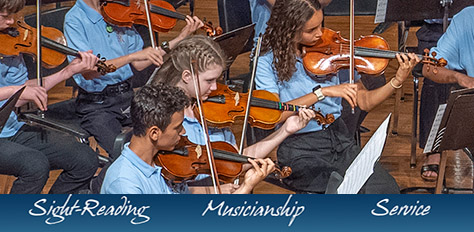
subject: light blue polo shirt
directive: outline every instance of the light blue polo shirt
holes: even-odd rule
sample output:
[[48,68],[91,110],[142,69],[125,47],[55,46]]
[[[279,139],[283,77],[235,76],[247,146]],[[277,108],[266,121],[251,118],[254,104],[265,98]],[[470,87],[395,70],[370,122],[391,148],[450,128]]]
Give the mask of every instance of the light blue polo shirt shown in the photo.
[[[342,70],[337,73],[337,75],[330,75],[312,78],[305,70],[301,58],[297,58],[296,66],[296,70],[295,72],[289,81],[281,82],[278,79],[276,71],[273,67],[273,52],[269,52],[264,55],[259,57],[256,75],[256,88],[278,94],[281,102],[287,102],[305,95],[312,92],[313,88],[318,85],[325,87],[336,85],[345,82],[340,80],[348,80],[348,76],[349,72],[346,70]],[[333,114],[336,119],[341,115],[342,106],[341,105],[341,97],[328,97],[314,104],[315,109],[321,110],[322,115]],[[306,127],[296,133],[301,133],[318,131],[323,129],[315,120],[311,120]],[[356,74],[355,77],[355,81],[360,80],[360,75]]]
[[430,52],[437,52],[436,58],[444,58],[447,62],[446,68],[454,70],[465,70],[469,76],[474,77],[474,6],[467,7],[454,16],[447,30],[438,41],[437,46],[432,48]]
[[129,143],[126,143],[121,154],[112,164],[108,169],[103,183],[101,189],[101,194],[166,194],[189,193],[189,189],[186,183],[182,185],[181,191],[177,192],[173,191],[167,184],[167,182],[161,175],[162,168],[155,165],[152,167],[136,155],[129,147]]
[[[192,143],[201,145],[205,145],[205,139],[202,132],[202,127],[196,118],[190,118],[185,115],[183,123],[183,127],[185,128],[186,132],[184,136],[187,136]],[[234,135],[229,128],[220,128],[208,127],[210,141],[213,142],[221,141],[229,143],[236,146],[236,140]]]
[[254,47],[255,49],[257,41],[260,34],[264,34],[267,26],[267,22],[269,19],[271,15],[271,11],[272,7],[268,2],[267,0],[249,0],[249,2],[251,10],[251,14],[252,22],[256,24],[255,27],[254,44],[253,48]]
[[[142,50],[143,46],[143,40],[134,28],[120,27],[108,24],[104,20],[102,15],[90,7],[81,0],[77,0],[75,4],[66,15],[64,26],[64,33],[68,43],[68,46],[77,50],[82,51],[92,50],[95,55],[99,54],[109,60],[113,59]],[[73,76],[77,84],[83,89],[89,92],[101,92],[106,86],[118,83],[128,79],[133,75],[130,65],[125,65],[113,73],[109,73],[104,76],[90,80],[86,80],[79,74]],[[106,29],[108,25],[114,30],[109,33]],[[75,57],[69,56],[67,60],[72,61]]]
[[[19,86],[24,84],[28,80],[27,73],[27,69],[23,60],[23,56],[6,56],[0,55],[2,57],[0,60],[0,87],[13,86]],[[12,111],[9,118],[0,134],[0,138],[5,138],[10,137],[15,135],[18,131],[24,124],[24,122],[18,122],[16,114]],[[6,100],[0,101],[0,106],[4,106],[2,105],[7,101]]]

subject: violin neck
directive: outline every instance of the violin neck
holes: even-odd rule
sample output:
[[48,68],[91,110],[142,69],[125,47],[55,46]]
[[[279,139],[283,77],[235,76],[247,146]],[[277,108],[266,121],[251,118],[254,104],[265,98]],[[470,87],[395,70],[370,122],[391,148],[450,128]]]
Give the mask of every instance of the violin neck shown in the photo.
[[217,159],[230,161],[244,163],[248,163],[248,159],[252,157],[250,157],[245,156],[235,153],[222,150],[213,149],[214,154],[214,158]]
[[180,13],[176,12],[160,7],[153,5],[151,5],[151,12],[154,13],[155,13],[169,17],[181,20],[185,20],[186,18],[186,16]]
[[251,105],[254,106],[266,108],[274,109],[282,111],[299,111],[299,106],[294,105],[285,103],[268,100],[264,99],[256,98],[252,98],[251,101]]
[[66,55],[77,56],[78,56],[78,51],[63,45],[63,44],[58,43],[48,38],[42,36],[41,39],[41,45],[45,47],[56,51],[62,53]]
[[[396,54],[408,54],[406,53],[396,51],[384,50],[371,48],[359,47],[355,47],[355,56],[369,57],[382,58],[392,59],[396,58]],[[423,56],[418,54],[417,55],[421,60],[423,57]]]
[[[230,161],[244,163],[248,163],[248,159],[252,157],[242,156],[244,155],[239,155],[236,153],[231,152],[222,150],[214,149],[213,148],[214,158],[217,159]],[[187,150],[188,149],[183,148],[181,149],[176,149],[171,153],[183,156],[187,156],[189,154]],[[160,151],[157,153],[162,154],[166,154],[169,152],[164,151]]]

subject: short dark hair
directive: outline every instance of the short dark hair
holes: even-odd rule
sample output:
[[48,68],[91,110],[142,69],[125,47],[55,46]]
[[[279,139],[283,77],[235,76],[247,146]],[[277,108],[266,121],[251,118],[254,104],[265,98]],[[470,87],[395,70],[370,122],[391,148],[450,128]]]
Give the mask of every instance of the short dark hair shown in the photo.
[[174,113],[179,112],[190,105],[190,98],[178,87],[170,86],[163,83],[159,83],[153,86],[149,85],[146,85],[136,92],[131,103],[131,116],[133,128],[133,134],[136,136],[144,136],[147,129],[153,126],[157,126],[160,130],[164,131],[171,122],[171,118]]
[[25,5],[25,1],[27,0],[0,0],[0,11],[4,11],[10,14],[11,13],[16,13],[22,9]]

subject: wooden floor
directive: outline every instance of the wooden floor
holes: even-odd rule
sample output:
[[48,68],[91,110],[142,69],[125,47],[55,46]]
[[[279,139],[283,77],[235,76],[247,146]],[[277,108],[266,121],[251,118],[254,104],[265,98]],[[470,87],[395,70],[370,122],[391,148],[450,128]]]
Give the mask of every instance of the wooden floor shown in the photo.
[[[416,168],[410,168],[410,149],[413,101],[420,101],[413,98],[413,87],[412,78],[408,78],[403,87],[404,99],[400,104],[400,110],[399,121],[396,135],[389,134],[380,162],[395,178],[401,189],[415,188],[417,187],[426,188],[430,188],[434,187],[434,182],[429,182],[423,181],[420,177],[420,170],[423,160],[422,150],[418,148]],[[446,180],[447,186],[451,188],[462,189],[473,189],[473,165],[464,153],[456,151],[449,153]],[[362,134],[362,143],[365,144],[375,130],[385,118],[390,113],[394,111],[395,96],[392,96],[369,113],[362,125],[371,130],[371,132]],[[201,0],[195,2],[195,15],[218,24],[217,7],[217,0]],[[325,26],[332,29],[341,31],[344,37],[348,38],[348,17],[338,16],[325,17]],[[370,34],[375,27],[373,16],[357,16],[355,21],[356,29],[356,36]],[[63,86],[65,84],[60,84],[49,92],[50,102],[51,103],[67,99],[71,97],[71,89]],[[243,54],[237,58],[231,69],[231,77],[248,72],[248,54]],[[289,193],[288,191],[267,183],[262,182],[255,190],[254,193]],[[397,48],[397,26],[393,26],[381,35],[387,40],[392,48]],[[178,24],[173,30],[166,34],[160,34],[160,40],[168,40],[176,36],[185,23],[179,21]],[[398,66],[396,61],[391,61],[385,73],[388,80],[392,77],[395,71]],[[408,40],[408,46],[416,46],[415,28],[411,30]],[[189,9],[186,5],[177,10],[183,13],[189,12]],[[241,123],[234,125],[233,130],[236,132],[240,131]],[[455,191],[462,193],[473,193],[470,191]],[[413,193],[428,193],[425,191],[417,191]],[[0,177],[0,189],[2,185],[2,180]],[[50,185],[45,188],[45,193]],[[272,156],[276,156],[273,152]]]

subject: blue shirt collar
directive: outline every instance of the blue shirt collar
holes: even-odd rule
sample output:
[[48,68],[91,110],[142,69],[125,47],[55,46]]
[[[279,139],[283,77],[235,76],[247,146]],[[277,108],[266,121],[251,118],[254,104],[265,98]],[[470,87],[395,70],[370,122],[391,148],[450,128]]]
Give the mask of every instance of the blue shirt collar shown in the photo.
[[82,9],[86,14],[90,21],[95,24],[96,23],[103,19],[103,16],[99,13],[86,4],[83,0],[78,0],[76,3],[80,9]]
[[129,147],[129,143],[124,144],[124,149],[121,155],[125,158],[130,161],[130,163],[143,173],[143,175],[147,177],[148,178],[154,174],[155,173],[161,171],[161,167],[154,165],[154,167],[152,167],[135,154]]

